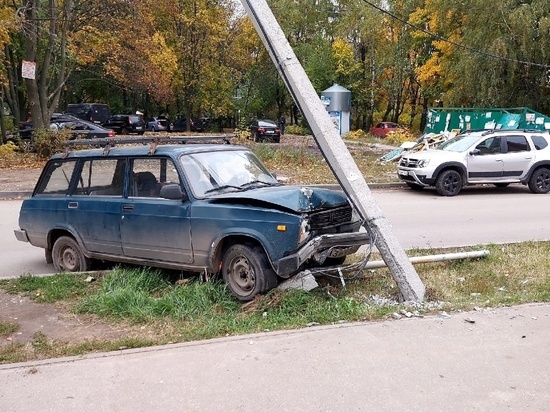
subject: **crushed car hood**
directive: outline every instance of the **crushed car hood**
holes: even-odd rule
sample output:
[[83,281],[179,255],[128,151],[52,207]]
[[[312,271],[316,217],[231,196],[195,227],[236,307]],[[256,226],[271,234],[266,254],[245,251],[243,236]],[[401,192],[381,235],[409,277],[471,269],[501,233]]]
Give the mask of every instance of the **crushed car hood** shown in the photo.
[[298,212],[306,212],[343,206],[348,204],[347,198],[344,193],[324,188],[316,188],[304,186],[278,186],[274,187],[268,187],[258,188],[241,192],[234,192],[222,194],[209,198],[210,201],[218,203],[226,202],[231,203],[256,203],[276,206]]

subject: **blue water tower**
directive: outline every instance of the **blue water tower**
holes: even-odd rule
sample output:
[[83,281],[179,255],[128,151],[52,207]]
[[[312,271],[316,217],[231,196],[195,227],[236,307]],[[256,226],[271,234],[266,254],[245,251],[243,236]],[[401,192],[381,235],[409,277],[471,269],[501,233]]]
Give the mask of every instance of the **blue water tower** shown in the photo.
[[336,128],[341,136],[350,131],[350,120],[351,98],[351,91],[337,84],[335,84],[321,93],[321,100],[326,107],[328,113]]

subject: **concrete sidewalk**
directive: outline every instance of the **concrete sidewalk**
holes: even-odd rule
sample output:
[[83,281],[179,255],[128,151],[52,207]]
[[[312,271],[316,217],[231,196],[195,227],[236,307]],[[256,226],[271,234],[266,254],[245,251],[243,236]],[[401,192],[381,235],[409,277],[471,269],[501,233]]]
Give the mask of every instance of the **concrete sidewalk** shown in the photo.
[[[550,403],[550,353],[550,304],[538,304],[468,313],[455,313],[449,318],[437,316],[393,321],[347,324],[229,338],[72,358],[0,366],[0,403],[2,411],[315,411],[392,411],[399,410],[422,411],[497,411],[510,410],[548,411]],[[475,323],[465,322],[470,317]]]

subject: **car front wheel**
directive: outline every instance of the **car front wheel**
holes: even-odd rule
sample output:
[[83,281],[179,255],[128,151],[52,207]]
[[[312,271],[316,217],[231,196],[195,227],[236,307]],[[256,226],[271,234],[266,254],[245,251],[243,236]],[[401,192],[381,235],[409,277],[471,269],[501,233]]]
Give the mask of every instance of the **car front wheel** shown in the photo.
[[450,169],[442,172],[437,179],[435,185],[437,193],[442,196],[455,196],[461,191],[462,187],[462,178],[459,172],[455,170]]
[[528,186],[531,192],[537,194],[547,194],[550,190],[550,170],[546,168],[540,168],[536,169],[529,180]]
[[91,260],[84,255],[79,245],[73,238],[67,236],[63,236],[55,241],[52,251],[53,264],[55,269],[60,272],[84,272],[90,270],[91,264]]
[[249,301],[253,299],[255,295],[266,292],[277,285],[277,278],[276,274],[271,267],[263,250],[259,247],[238,244],[229,247],[223,256],[222,271],[223,279],[234,296],[241,301]]

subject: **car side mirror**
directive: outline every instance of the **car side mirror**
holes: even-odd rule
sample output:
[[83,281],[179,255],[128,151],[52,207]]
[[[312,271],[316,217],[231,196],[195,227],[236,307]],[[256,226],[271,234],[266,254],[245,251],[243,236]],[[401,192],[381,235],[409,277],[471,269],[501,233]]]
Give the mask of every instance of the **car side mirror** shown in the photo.
[[469,154],[473,156],[479,155],[482,152],[478,149],[473,149]]
[[179,184],[168,184],[161,187],[160,192],[160,197],[171,200],[180,200],[184,201],[188,199],[187,195],[183,192]]

